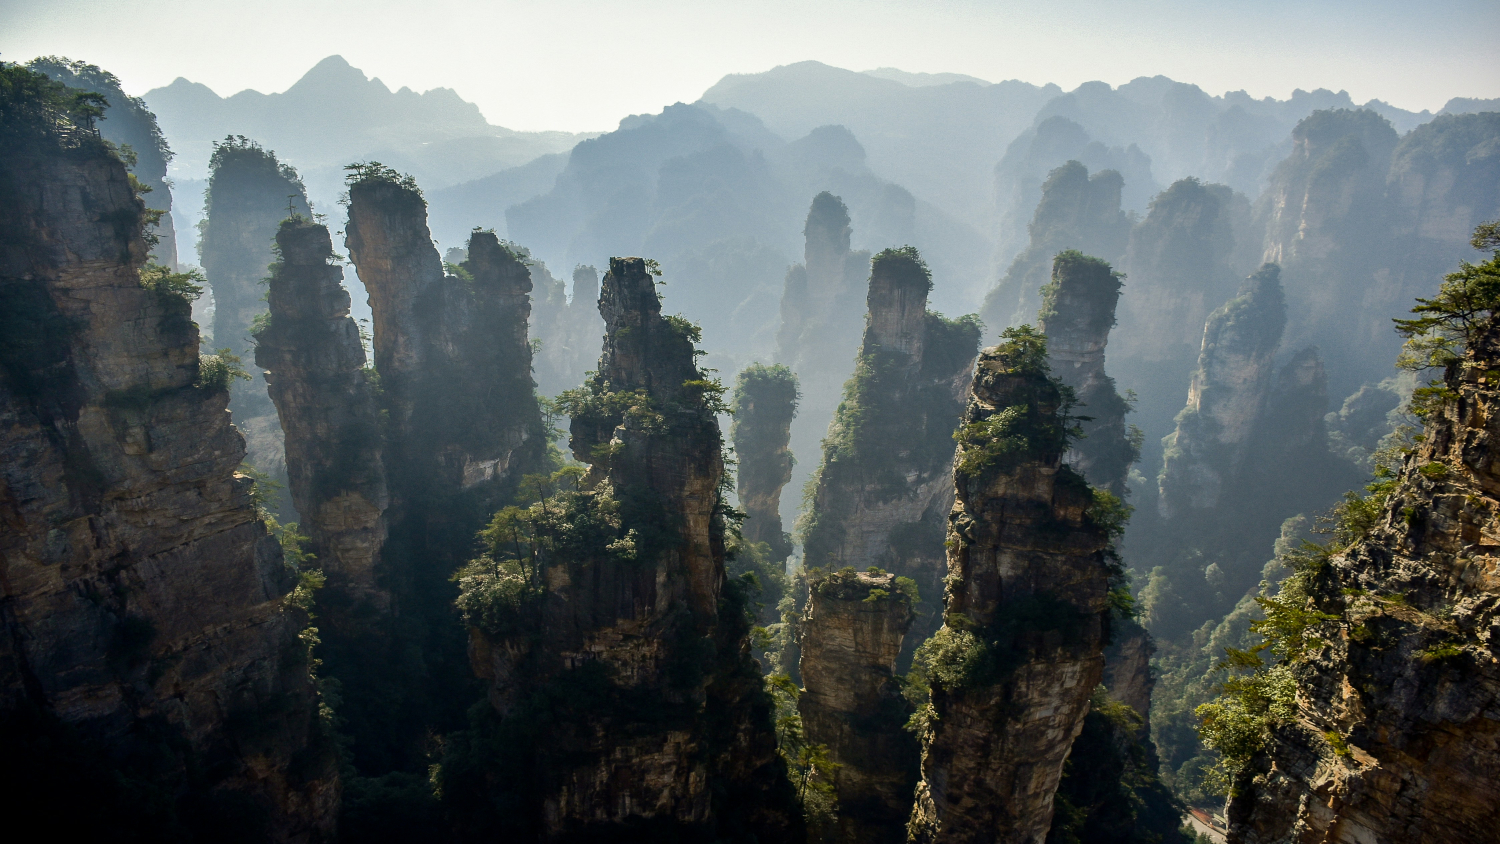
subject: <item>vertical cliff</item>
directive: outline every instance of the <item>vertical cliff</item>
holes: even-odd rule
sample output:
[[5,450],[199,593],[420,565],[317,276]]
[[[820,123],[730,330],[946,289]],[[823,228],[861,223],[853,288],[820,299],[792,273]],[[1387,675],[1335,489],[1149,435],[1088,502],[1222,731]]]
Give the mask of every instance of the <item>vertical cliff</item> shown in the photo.
[[980,315],[986,325],[995,330],[1032,321],[1040,306],[1038,290],[1048,281],[1052,258],[1059,252],[1072,249],[1114,262],[1124,253],[1130,231],[1130,222],[1121,208],[1122,175],[1113,170],[1103,170],[1090,175],[1087,167],[1076,161],[1069,161],[1050,172],[1042,187],[1042,195],[1028,228],[1030,244],[1013,261],[1000,281],[986,296]]
[[927,842],[1040,842],[1051,826],[1054,794],[1069,750],[1082,726],[1091,694],[1103,674],[1103,647],[1108,621],[1107,594],[1113,572],[1105,553],[1116,516],[1101,511],[1088,484],[1062,461],[1070,436],[1062,392],[1047,371],[1045,340],[1028,327],[1006,330],[1004,343],[979,355],[971,395],[958,436],[956,502],[949,521],[948,582],[942,627],[918,654],[931,683],[931,706],[919,713],[925,723],[922,778],[910,827],[913,840]]
[[[584,387],[565,395],[574,454],[592,464],[587,476],[572,482],[566,470],[529,510],[496,517],[489,554],[464,569],[460,602],[471,627],[471,657],[476,673],[488,683],[492,713],[478,723],[469,744],[456,743],[442,773],[444,795],[465,824],[476,830],[508,829],[558,841],[634,834],[692,842],[730,835],[792,841],[800,824],[775,746],[768,700],[749,650],[745,586],[725,578],[722,444],[716,417],[720,389],[695,366],[696,328],[681,318],[663,317],[655,283],[641,258],[615,258],[604,280],[599,305],[607,332],[596,375]],[[506,541],[512,519],[529,525],[524,543]],[[498,813],[511,800],[519,811]]]
[[910,813],[913,791],[918,778],[919,744],[905,726],[911,710],[895,677],[896,661],[913,618],[913,600],[894,574],[846,570],[815,577],[810,584],[808,604],[802,624],[800,671],[806,685],[797,703],[808,743],[827,746],[830,760],[839,766],[832,777],[837,798],[838,840],[855,844],[906,841],[905,822]]
[[120,162],[92,128],[98,104],[16,66],[0,65],[6,121],[0,132],[0,424],[0,561],[4,636],[0,638],[0,754],[15,777],[6,798],[18,823],[33,821],[67,838],[119,837],[312,841],[330,839],[339,790],[330,744],[323,737],[302,629],[307,618],[286,596],[298,582],[252,504],[250,480],[235,473],[246,449],[226,412],[228,369],[214,356],[200,357],[189,305],[196,288],[186,276],[143,275],[145,210]]
[[285,439],[290,494],[319,565],[334,590],[347,593],[350,599],[386,606],[390,598],[375,577],[387,531],[384,513],[389,504],[383,460],[382,433],[359,330],[349,314],[350,298],[342,283],[343,269],[335,264],[328,228],[298,216],[282,222],[275,241],[281,260],[273,265],[268,292],[269,319],[256,334],[256,364],[263,369]]
[[914,638],[921,642],[935,627],[944,574],[943,518],[951,507],[953,440],[979,339],[979,326],[972,316],[951,321],[925,309],[931,276],[915,249],[885,250],[873,259],[867,298],[867,327],[853,375],[844,386],[843,398],[824,441],[822,459],[810,484],[810,505],[799,523],[806,567],[866,569],[875,565],[917,581],[924,618]]
[[731,429],[731,438],[738,463],[737,490],[740,508],[746,514],[742,528],[745,540],[767,544],[773,561],[785,561],[792,551],[790,536],[782,528],[780,508],[782,490],[791,478],[794,461],[789,449],[790,431],[800,396],[796,376],[786,366],[753,364],[737,375],[733,403],[734,419]]
[[1215,507],[1246,460],[1253,430],[1265,409],[1274,381],[1274,357],[1285,324],[1286,309],[1277,266],[1268,264],[1242,284],[1238,295],[1213,313],[1205,325],[1198,366],[1193,375],[1185,409],[1178,415],[1176,430],[1162,443],[1165,454],[1158,482],[1160,488],[1159,509],[1164,518],[1170,519]]
[[545,395],[551,396],[582,384],[586,373],[595,363],[603,326],[598,313],[599,278],[597,268],[581,264],[572,270],[572,298],[546,311],[533,310],[532,335],[542,344],[535,360],[535,370],[538,389]]
[[148,226],[146,233],[151,259],[175,271],[178,263],[177,238],[171,213],[173,197],[167,179],[167,168],[173,154],[160,130],[155,116],[141,98],[127,95],[115,75],[95,65],[53,56],[35,59],[28,63],[28,68],[74,89],[101,94],[108,102],[99,129],[101,137],[121,148],[127,166],[143,188],[148,217],[157,217],[155,224]]
[[529,272],[518,255],[489,232],[474,231],[468,244],[466,260],[447,275],[427,230],[425,201],[413,181],[377,164],[356,166],[351,176],[347,246],[370,296],[374,322],[373,343],[384,439],[382,450],[390,502],[385,516],[389,535],[382,552],[383,586],[390,591],[393,617],[378,638],[329,643],[327,660],[346,685],[346,714],[357,762],[366,773],[425,767],[430,733],[457,728],[473,695],[464,637],[452,606],[457,590],[450,578],[471,555],[475,532],[513,495],[522,476],[544,467],[546,436],[531,377],[531,349],[527,336]]
[[[860,304],[868,271],[869,253],[850,251],[851,227],[847,208],[840,198],[824,191],[813,198],[804,228],[805,245],[804,264],[792,266],[787,274],[781,304],[781,322],[777,337],[776,361],[790,367],[798,378],[805,397],[792,427],[791,446],[793,454],[816,455],[838,404],[839,390],[851,373],[850,363],[860,344],[863,327]],[[800,487],[813,462],[808,460],[808,469],[795,472]]]
[[1115,495],[1124,498],[1127,474],[1140,452],[1126,428],[1125,417],[1130,408],[1115,389],[1115,381],[1105,372],[1105,351],[1120,295],[1122,277],[1105,262],[1072,250],[1058,254],[1054,260],[1051,280],[1043,288],[1037,329],[1047,337],[1049,365],[1055,377],[1072,391],[1087,420],[1080,424],[1082,435],[1065,460],[1096,488],[1106,489]]
[[[1426,412],[1424,435],[1392,470],[1379,475],[1366,494],[1338,508],[1330,544],[1291,558],[1293,573],[1275,594],[1261,599],[1268,620],[1257,626],[1267,645],[1260,668],[1238,679],[1232,692],[1204,709],[1206,737],[1225,755],[1235,789],[1227,810],[1234,842],[1379,840],[1397,842],[1477,842],[1493,840],[1500,815],[1500,785],[1493,773],[1500,765],[1495,712],[1500,693],[1496,645],[1500,588],[1493,553],[1500,509],[1495,460],[1497,393],[1494,377],[1500,351],[1493,286],[1500,275],[1500,252],[1482,265],[1464,265],[1420,317],[1432,319],[1418,331],[1439,330],[1457,341],[1458,355],[1427,360],[1448,365],[1438,389],[1417,397]],[[1500,238],[1480,243],[1495,250]]]
[[252,327],[266,313],[264,281],[275,258],[273,245],[280,221],[295,213],[306,216],[310,213],[302,183],[295,170],[277,159],[276,154],[243,137],[230,137],[216,144],[210,162],[211,167],[200,246],[200,259],[214,296],[214,340],[217,347],[226,348],[244,361],[251,378],[232,387],[230,407],[235,424],[247,438],[249,463],[284,484],[286,477],[283,437],[260,370],[253,363]]

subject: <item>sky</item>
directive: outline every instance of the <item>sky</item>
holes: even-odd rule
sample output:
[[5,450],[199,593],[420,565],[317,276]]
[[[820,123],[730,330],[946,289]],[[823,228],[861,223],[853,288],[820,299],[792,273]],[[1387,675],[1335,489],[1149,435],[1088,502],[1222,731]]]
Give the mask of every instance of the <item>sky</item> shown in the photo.
[[267,93],[284,90],[322,58],[336,53],[393,89],[449,87],[479,106],[491,123],[519,130],[607,131],[629,113],[654,113],[674,101],[690,102],[727,73],[753,73],[809,58],[856,71],[884,67],[1058,84],[1067,89],[1096,78],[1113,84],[1159,74],[1196,84],[1213,94],[1244,89],[1254,96],[1285,98],[1296,88],[1347,90],[1356,102],[1377,98],[1408,110],[1439,109],[1450,97],[1500,98],[1500,3],[1495,0],[1238,0],[1074,0],[1070,2],[1007,2],[1003,0],[624,0],[357,0],[0,0],[0,59],[16,62],[51,53],[98,64],[121,78],[128,93],[141,94],[181,76],[207,85],[224,97],[249,87]]

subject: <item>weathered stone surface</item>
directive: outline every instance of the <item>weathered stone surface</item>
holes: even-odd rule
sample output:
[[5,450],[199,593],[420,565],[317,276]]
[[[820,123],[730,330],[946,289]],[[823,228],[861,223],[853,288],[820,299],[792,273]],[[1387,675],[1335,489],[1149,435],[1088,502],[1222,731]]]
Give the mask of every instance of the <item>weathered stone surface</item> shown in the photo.
[[1158,508],[1164,519],[1215,508],[1244,465],[1254,431],[1265,410],[1274,382],[1274,357],[1287,316],[1277,266],[1268,264],[1242,284],[1239,295],[1213,313],[1205,327],[1198,367],[1194,372],[1185,409],[1178,415],[1177,428],[1163,443],[1165,455],[1159,479],[1160,493]]
[[811,581],[808,607],[802,623],[800,672],[805,686],[797,703],[808,743],[826,745],[832,761],[841,766],[833,775],[838,804],[838,839],[848,842],[902,842],[918,776],[919,746],[915,736],[904,728],[911,712],[895,677],[896,660],[914,616],[911,599],[900,591],[894,574],[845,571],[825,575]]
[[1105,651],[1105,665],[1103,683],[1110,697],[1130,707],[1142,718],[1141,739],[1149,734],[1151,698],[1155,682],[1150,663],[1155,647],[1150,635],[1141,625],[1129,620],[1114,619],[1111,623],[1111,640]]
[[854,374],[844,388],[844,398],[825,438],[821,463],[815,473],[812,505],[800,525],[807,567],[867,569],[876,566],[913,579],[918,583],[923,615],[906,654],[936,628],[945,571],[942,519],[952,506],[952,434],[961,414],[979,334],[977,324],[963,320],[949,321],[925,309],[931,279],[915,251],[887,250],[874,259],[869,283],[867,329]]
[[[533,795],[543,837],[618,836],[628,825],[694,841],[732,834],[758,836],[760,841],[794,840],[801,827],[775,746],[769,704],[748,645],[748,616],[725,584],[721,438],[715,416],[707,404],[690,334],[681,324],[663,317],[654,281],[640,258],[615,258],[605,278],[599,305],[608,333],[587,403],[574,409],[571,447],[593,466],[569,506],[578,508],[569,522],[604,532],[595,544],[574,540],[547,562],[535,606],[512,631],[473,628],[470,657],[504,726],[520,719],[541,718],[523,785]],[[548,695],[558,695],[564,718],[530,709]],[[587,700],[565,693],[579,684],[594,691]]]
[[1105,350],[1115,319],[1115,309],[1120,297],[1121,278],[1107,262],[1068,250],[1054,258],[1051,280],[1043,289],[1037,329],[1048,338],[1049,365],[1057,379],[1073,390],[1086,421],[1081,424],[1083,435],[1064,460],[1093,485],[1124,498],[1128,470],[1138,455],[1127,436],[1125,417],[1130,408],[1115,389],[1115,381],[1105,372]]
[[263,368],[285,438],[290,492],[318,563],[334,588],[384,608],[390,597],[376,582],[376,568],[387,533],[384,513],[389,504],[383,461],[382,433],[357,326],[349,315],[350,297],[342,285],[343,269],[335,264],[327,227],[298,217],[283,222],[275,239],[282,258],[269,278],[269,325],[256,336],[256,364]]
[[0,311],[5,313],[0,373],[0,554],[5,636],[0,641],[0,690],[6,710],[29,708],[51,714],[106,752],[120,755],[158,730],[173,766],[195,772],[174,794],[245,800],[244,824],[263,823],[267,840],[310,841],[330,838],[340,792],[330,747],[321,738],[317,702],[298,635],[306,617],[282,600],[295,579],[250,501],[250,480],[235,474],[246,448],[225,410],[229,395],[223,388],[194,386],[199,373],[198,336],[187,299],[142,288],[137,271],[146,260],[141,202],[133,193],[122,162],[85,133],[79,148],[0,153]]
[[795,374],[785,367],[754,365],[739,373],[736,384],[731,437],[738,463],[737,490],[740,508],[745,514],[742,532],[746,540],[768,544],[773,560],[785,561],[792,551],[790,537],[782,528],[780,509],[782,490],[791,479],[794,461],[789,446],[791,425],[796,414],[799,391]]
[[[273,247],[280,221],[293,214],[310,215],[304,188],[295,170],[277,159],[276,154],[242,138],[229,138],[215,147],[205,207],[206,216],[200,247],[202,265],[214,295],[214,347],[227,348],[242,359],[251,380],[232,385],[230,406],[236,425],[248,440],[248,462],[283,485],[287,479],[283,436],[260,369],[253,360],[252,324],[266,312],[264,281],[275,258]],[[292,519],[294,514],[283,511],[283,518]]]
[[1500,543],[1497,494],[1500,490],[1494,444],[1500,433],[1500,397],[1491,374],[1500,358],[1500,334],[1492,326],[1446,380],[1457,396],[1429,419],[1423,440],[1408,457],[1376,527],[1346,551],[1335,556],[1315,583],[1317,605],[1336,619],[1318,634],[1326,643],[1294,670],[1297,681],[1295,721],[1274,730],[1270,744],[1243,775],[1228,806],[1232,842],[1493,842],[1500,814],[1500,676],[1496,637],[1500,630],[1500,573],[1495,552]]
[[924,741],[923,774],[909,831],[916,842],[1042,842],[1051,826],[1053,799],[1067,755],[1087,713],[1090,695],[1101,679],[1110,572],[1105,557],[1108,534],[1090,515],[1093,496],[1088,484],[1061,461],[1066,442],[1058,418],[1060,390],[1024,342],[1013,341],[981,353],[964,422],[979,423],[1005,413],[1006,430],[1024,439],[992,459],[981,459],[987,436],[966,436],[959,449],[959,466],[970,453],[975,460],[956,474],[956,502],[950,518],[947,590],[943,629],[933,638],[931,712]]

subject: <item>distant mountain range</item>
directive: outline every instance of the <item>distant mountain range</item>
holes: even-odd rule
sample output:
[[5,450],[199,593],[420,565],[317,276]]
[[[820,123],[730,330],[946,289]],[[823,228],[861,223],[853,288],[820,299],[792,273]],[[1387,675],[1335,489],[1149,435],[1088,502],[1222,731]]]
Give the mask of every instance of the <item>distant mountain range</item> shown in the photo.
[[267,94],[248,89],[224,98],[204,85],[180,77],[169,85],[148,91],[143,98],[154,113],[176,156],[170,174],[180,180],[205,179],[214,143],[229,135],[244,135],[275,151],[280,159],[297,167],[308,187],[310,196],[324,211],[341,190],[344,164],[375,159],[415,176],[426,189],[436,189],[526,163],[544,155],[564,151],[590,135],[564,132],[518,132],[489,124],[476,105],[465,101],[451,88],[438,88],[420,94],[404,87],[393,92],[379,79],[372,79],[337,55],[320,61],[286,92]]

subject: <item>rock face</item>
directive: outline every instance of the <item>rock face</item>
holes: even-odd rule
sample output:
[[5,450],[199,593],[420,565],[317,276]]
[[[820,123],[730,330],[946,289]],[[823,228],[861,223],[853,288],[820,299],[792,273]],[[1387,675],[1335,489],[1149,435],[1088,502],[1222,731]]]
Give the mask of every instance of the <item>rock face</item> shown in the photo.
[[[228,349],[243,360],[252,380],[232,386],[230,407],[236,425],[249,441],[248,461],[257,469],[285,484],[286,472],[283,436],[260,369],[253,364],[252,324],[266,312],[264,281],[275,258],[273,247],[280,221],[294,214],[310,215],[303,186],[295,170],[279,161],[274,152],[262,149],[259,145],[240,136],[215,145],[205,209],[206,213],[200,246],[201,261],[214,295],[214,347]],[[293,516],[282,507],[284,520]]]
[[812,581],[801,636],[801,675],[806,683],[798,704],[808,742],[828,746],[830,759],[841,767],[833,774],[838,804],[839,839],[848,842],[905,842],[905,822],[911,811],[913,791],[918,779],[919,747],[916,738],[904,728],[911,711],[894,676],[904,637],[913,620],[913,605],[892,574],[848,571],[827,574]]
[[1151,699],[1155,682],[1150,661],[1156,649],[1149,633],[1135,621],[1114,619],[1111,624],[1111,638],[1105,653],[1105,667],[1103,683],[1111,698],[1130,707],[1142,720],[1141,735],[1149,734]]
[[913,839],[922,842],[1041,842],[1051,826],[1054,794],[1074,738],[1079,734],[1092,692],[1102,677],[1110,569],[1105,556],[1109,532],[1091,516],[1094,496],[1086,482],[1061,461],[1067,445],[1066,422],[1059,418],[1060,390],[1046,372],[1044,340],[1028,329],[1008,332],[1007,342],[980,355],[960,437],[956,478],[957,495],[949,526],[949,575],[943,627],[924,648],[932,685],[917,803],[910,826]]
[[1401,842],[1477,842],[1493,840],[1500,813],[1500,785],[1493,773],[1500,765],[1495,712],[1500,700],[1495,634],[1500,618],[1500,579],[1493,554],[1497,534],[1496,415],[1499,397],[1491,374],[1500,356],[1500,332],[1490,325],[1447,374],[1446,387],[1455,395],[1428,419],[1424,439],[1407,458],[1371,530],[1312,577],[1311,606],[1334,617],[1317,629],[1321,641],[1292,670],[1296,685],[1292,718],[1272,731],[1267,745],[1242,774],[1228,808],[1232,842],[1324,842],[1361,840]]
[[794,461],[789,446],[791,425],[796,413],[799,394],[796,376],[785,366],[766,366],[756,363],[737,376],[731,437],[738,462],[737,491],[741,508],[745,514],[742,530],[746,540],[768,544],[773,560],[784,561],[792,552],[790,536],[782,529],[780,507],[782,490],[791,479]]
[[392,619],[376,628],[325,637],[326,662],[345,685],[345,710],[357,763],[363,772],[426,769],[429,733],[460,728],[473,694],[465,637],[453,605],[458,590],[449,579],[472,556],[475,534],[513,496],[522,475],[542,469],[546,438],[531,376],[531,348],[527,339],[530,275],[524,263],[490,232],[474,231],[463,263],[447,276],[426,227],[424,201],[414,181],[373,165],[357,171],[351,179],[347,247],[370,296],[374,323],[373,342],[385,439],[381,448],[390,502],[385,515],[388,537],[381,554],[376,583],[391,594]]
[[[0,429],[0,563],[4,612],[0,673],[7,765],[24,765],[29,779],[10,798],[47,816],[57,831],[101,824],[96,833],[222,837],[230,816],[237,833],[263,841],[329,840],[340,794],[330,741],[324,740],[300,631],[307,617],[283,599],[296,580],[251,502],[249,479],[235,474],[246,448],[225,410],[229,393],[212,378],[213,359],[201,359],[187,296],[142,286],[144,208],[121,162],[82,121],[29,127],[22,119],[6,124],[0,146]],[[89,789],[90,800],[57,804],[73,785]]]
[[390,597],[376,582],[376,569],[387,533],[384,513],[389,504],[383,461],[382,433],[357,326],[349,315],[350,297],[342,285],[343,269],[333,263],[332,242],[326,227],[300,217],[283,221],[275,241],[281,257],[269,280],[269,324],[256,335],[256,362],[264,371],[285,439],[290,492],[315,555],[332,588],[346,592],[352,599],[386,607]]
[[1242,285],[1238,296],[1214,312],[1205,326],[1198,367],[1193,375],[1186,408],[1178,416],[1176,431],[1163,443],[1165,455],[1159,479],[1160,490],[1159,509],[1165,519],[1215,507],[1244,464],[1255,427],[1264,412],[1274,383],[1274,358],[1285,322],[1285,302],[1276,265],[1266,265]]
[[781,304],[781,323],[777,337],[776,361],[790,367],[798,378],[805,398],[792,428],[791,447],[794,454],[815,455],[837,408],[840,388],[851,374],[851,361],[861,341],[860,299],[865,293],[869,254],[850,250],[851,227],[848,209],[840,198],[824,191],[813,199],[804,228],[805,244],[804,265],[794,265],[787,273]]
[[142,185],[149,190],[143,198],[148,209],[162,213],[157,223],[146,232],[159,238],[150,248],[151,260],[176,270],[178,262],[177,240],[171,212],[172,196],[167,179],[167,166],[173,155],[158,126],[156,118],[141,98],[126,95],[117,76],[94,65],[53,56],[29,61],[28,67],[72,88],[97,93],[106,97],[109,104],[99,128],[101,137],[117,145],[129,145],[137,160],[128,168]]
[[822,460],[814,476],[812,505],[799,525],[807,566],[830,569],[879,567],[916,580],[925,620],[914,637],[918,643],[935,629],[945,573],[942,520],[952,505],[953,431],[961,414],[980,333],[973,317],[950,321],[925,309],[931,278],[915,249],[886,250],[874,259],[869,283],[867,328],[853,376],[844,387],[844,398],[825,438]]
[[1029,226],[1030,244],[1011,264],[1004,278],[987,295],[980,315],[985,324],[995,330],[1032,321],[1040,305],[1038,290],[1047,282],[1052,259],[1058,252],[1073,249],[1114,262],[1124,253],[1130,230],[1130,222],[1121,208],[1121,193],[1125,179],[1115,170],[1102,170],[1090,176],[1088,169],[1077,161],[1069,161],[1050,173],[1043,185],[1041,199]]
[[572,300],[563,299],[560,294],[545,308],[534,306],[532,320],[532,335],[542,342],[535,359],[535,371],[539,390],[545,395],[554,395],[582,384],[587,372],[597,360],[597,352],[604,329],[598,313],[599,278],[597,268],[581,264],[572,271]]
[[748,618],[737,587],[725,581],[721,438],[694,353],[691,325],[663,317],[653,278],[640,258],[615,258],[604,280],[599,307],[608,332],[596,375],[571,402],[573,452],[594,464],[577,492],[551,499],[565,529],[542,562],[539,586],[522,604],[511,604],[514,624],[481,607],[485,594],[470,590],[471,658],[500,720],[498,729],[531,736],[517,785],[543,839],[587,840],[636,828],[691,842],[735,833],[768,841],[795,840],[800,824],[776,749],[768,701],[748,645]]
[[1105,371],[1105,350],[1115,319],[1115,308],[1120,297],[1121,277],[1107,262],[1070,250],[1055,257],[1051,281],[1043,289],[1038,328],[1048,339],[1049,366],[1057,379],[1073,390],[1084,415],[1092,418],[1082,423],[1083,438],[1070,452],[1065,461],[1096,487],[1124,498],[1127,474],[1139,453],[1128,437],[1124,418],[1130,409]]

